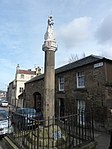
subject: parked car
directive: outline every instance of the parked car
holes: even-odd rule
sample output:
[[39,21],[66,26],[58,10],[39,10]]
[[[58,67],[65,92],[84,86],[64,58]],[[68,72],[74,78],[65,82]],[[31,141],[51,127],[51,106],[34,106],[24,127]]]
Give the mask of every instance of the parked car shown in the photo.
[[4,100],[0,100],[0,106],[7,107],[8,105],[8,101]]
[[13,126],[12,128],[11,120],[10,120],[8,112],[5,110],[0,110],[0,136],[3,135],[9,134],[13,132]]
[[33,108],[17,108],[15,113],[14,111],[12,115],[12,120],[14,125],[21,129],[22,127],[23,129],[29,127],[27,126],[31,126],[34,125],[36,121],[39,122],[36,120],[42,120],[43,117],[41,112],[40,111],[36,112],[37,111]]

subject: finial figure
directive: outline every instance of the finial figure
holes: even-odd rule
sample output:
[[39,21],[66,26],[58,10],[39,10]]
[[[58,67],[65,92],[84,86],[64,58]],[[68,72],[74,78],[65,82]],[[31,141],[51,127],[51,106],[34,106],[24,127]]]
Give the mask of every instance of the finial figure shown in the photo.
[[56,51],[57,50],[57,46],[54,34],[54,28],[53,30],[54,21],[52,16],[51,14],[48,18],[47,23],[47,29],[45,34],[44,37],[45,41],[44,39],[44,43],[42,47],[43,51],[51,50],[52,51]]
[[48,23],[47,30],[44,37],[45,41],[48,40],[52,41],[55,40],[54,35],[53,27],[54,23],[53,21],[53,17],[50,15],[48,19]]
[[49,26],[53,26],[54,24],[52,17],[53,16],[49,16],[48,20],[48,24]]

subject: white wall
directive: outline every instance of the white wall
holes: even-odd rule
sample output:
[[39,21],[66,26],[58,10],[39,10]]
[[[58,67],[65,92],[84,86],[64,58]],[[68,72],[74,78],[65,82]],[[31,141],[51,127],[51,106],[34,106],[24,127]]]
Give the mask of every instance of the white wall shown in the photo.
[[23,92],[20,92],[20,87],[24,89],[25,89],[25,82],[31,79],[31,78],[37,76],[35,75],[34,75],[30,74],[32,75],[28,74],[24,74],[24,78],[21,78],[21,74],[17,74],[16,77],[16,97],[17,101],[16,102],[16,106],[18,103],[18,96]]

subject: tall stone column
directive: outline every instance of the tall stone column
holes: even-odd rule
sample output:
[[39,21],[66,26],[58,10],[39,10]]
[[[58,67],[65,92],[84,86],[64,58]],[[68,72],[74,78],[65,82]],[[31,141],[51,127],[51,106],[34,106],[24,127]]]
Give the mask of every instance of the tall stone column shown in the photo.
[[49,118],[47,117],[52,118],[55,114],[55,104],[54,106],[55,102],[55,52],[57,49],[57,45],[54,37],[53,24],[54,26],[53,20],[51,15],[48,19],[47,31],[46,32],[44,38],[44,43],[42,47],[42,49],[45,53],[45,57],[44,70],[44,92],[43,109],[43,115],[45,120],[46,120]]

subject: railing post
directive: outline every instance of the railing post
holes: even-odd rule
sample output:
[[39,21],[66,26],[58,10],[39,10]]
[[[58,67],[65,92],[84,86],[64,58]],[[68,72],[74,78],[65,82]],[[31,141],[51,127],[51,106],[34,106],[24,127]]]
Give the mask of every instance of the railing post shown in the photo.
[[92,121],[92,129],[93,141],[94,139],[94,121],[93,112],[93,108],[91,109],[91,113],[92,117],[91,115]]
[[8,133],[9,131],[9,125],[10,113],[10,108],[9,106],[8,118]]
[[112,149],[112,129],[110,132],[110,145],[108,149]]

